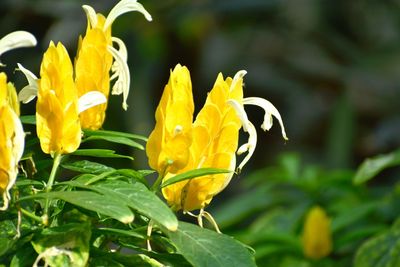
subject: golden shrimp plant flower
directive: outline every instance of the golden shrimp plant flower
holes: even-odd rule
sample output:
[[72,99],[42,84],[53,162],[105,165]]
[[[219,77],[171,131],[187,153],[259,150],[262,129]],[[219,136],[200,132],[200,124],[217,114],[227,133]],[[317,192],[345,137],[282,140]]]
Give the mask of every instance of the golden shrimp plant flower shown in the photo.
[[[73,78],[73,67],[67,51],[64,46],[59,42],[56,47],[52,41],[43,56],[40,71],[40,79],[36,79],[38,91],[38,99],[36,105],[36,118],[37,132],[43,152],[51,155],[72,153],[79,147],[81,139],[81,130],[79,114],[89,108],[106,102],[105,96],[98,92],[91,91],[82,96],[78,99],[77,92]],[[24,72],[30,72],[25,69]]]
[[309,210],[306,216],[304,225],[303,230],[302,240],[303,246],[303,250],[306,257],[313,259],[320,259],[326,256],[331,252],[332,248],[332,240],[331,235],[330,220],[327,215],[325,211],[319,206],[315,206]]
[[[243,78],[247,71],[239,71],[233,79],[229,77],[225,79],[219,74],[213,88],[208,95],[205,105],[200,111],[192,125],[191,132],[187,132],[187,140],[192,140],[168,149],[170,159],[178,155],[177,150],[182,151],[188,149],[189,153],[186,165],[181,165],[177,168],[170,168],[168,164],[173,164],[173,160],[168,162],[165,157],[157,158],[168,150],[162,145],[167,131],[167,124],[161,118],[171,117],[171,121],[186,117],[191,118],[190,109],[177,109],[165,101],[164,94],[172,95],[178,95],[184,92],[186,97],[179,97],[187,102],[189,107],[192,100],[187,92],[192,86],[188,87],[186,91],[181,90],[165,93],[172,90],[176,87],[166,87],[162,98],[156,112],[156,126],[151,134],[146,148],[150,166],[158,171],[165,181],[177,174],[200,168],[217,168],[231,170],[232,173],[208,175],[176,183],[163,188],[162,192],[169,204],[176,210],[187,212],[198,209],[202,212],[203,208],[209,204],[213,197],[224,189],[230,181],[235,170],[239,172],[251,157],[257,144],[257,133],[253,124],[248,119],[243,105],[256,105],[262,107],[265,111],[265,115],[262,129],[269,130],[272,125],[272,115],[277,118],[282,128],[282,136],[287,139],[282,120],[280,115],[276,108],[267,100],[253,97],[249,98],[243,98]],[[238,147],[239,129],[243,128],[249,135],[248,142]],[[236,169],[236,153],[240,154],[248,152]],[[180,129],[180,125],[176,123],[175,128]],[[172,71],[170,81],[174,73]],[[176,96],[172,99],[179,98]]]
[[[137,11],[143,14],[147,20],[151,21],[152,17],[145,9],[142,5],[135,0],[122,0],[112,8],[107,17],[95,11],[91,6],[83,5],[83,8],[87,16],[88,24],[85,36],[79,40],[74,72],[76,88],[78,92],[78,97],[82,97],[90,92],[98,92],[108,98],[110,87],[110,81],[115,80],[111,92],[114,95],[123,95],[123,101],[122,106],[125,111],[128,107],[127,102],[130,86],[130,74],[127,62],[128,55],[126,47],[124,43],[121,39],[112,36],[111,29],[113,22],[121,15],[133,11]],[[100,128],[104,122],[107,105],[107,101],[102,104],[96,106],[81,113],[80,118],[82,128],[95,130]],[[19,94],[19,98],[23,103],[27,103],[36,97],[38,88],[37,84],[38,78],[32,73],[19,64],[19,68],[24,74],[28,81],[28,85],[23,88]],[[96,95],[92,93],[91,97],[99,97],[99,94]],[[89,95],[85,98],[89,99]]]
[[10,83],[7,84],[7,78],[4,73],[0,73],[0,156],[0,193],[3,199],[3,205],[0,210],[4,210],[8,208],[10,197],[9,191],[14,184],[18,173],[18,163],[22,156],[24,148],[24,133],[21,122],[19,118],[19,108],[18,101],[16,101],[16,94],[15,87]]
[[145,149],[149,159],[149,164],[153,169],[157,170],[161,176],[169,172],[174,173],[184,168],[188,164],[190,152],[189,151],[192,141],[192,126],[194,107],[190,75],[189,70],[185,67],[178,64],[170,74],[170,78],[165,88],[155,114],[156,122],[155,128],[150,136]]
[[[88,21],[88,25],[85,37],[80,41],[76,63],[76,80],[79,97],[90,90],[95,90],[99,91],[108,97],[110,84],[110,80],[116,79],[112,89],[112,94],[117,95],[123,94],[123,109],[127,110],[127,99],[130,87],[130,74],[127,62],[127,50],[124,42],[120,39],[111,35],[111,26],[116,18],[125,13],[132,11],[137,11],[142,13],[148,21],[152,21],[151,15],[146,11],[142,5],[135,0],[122,0],[111,10],[107,17],[95,12],[93,8],[85,4],[83,8],[86,13]],[[86,111],[81,114],[81,122],[83,128],[100,129],[105,117],[106,103]],[[113,46],[117,44],[118,50]],[[109,75],[111,70],[112,76]]]

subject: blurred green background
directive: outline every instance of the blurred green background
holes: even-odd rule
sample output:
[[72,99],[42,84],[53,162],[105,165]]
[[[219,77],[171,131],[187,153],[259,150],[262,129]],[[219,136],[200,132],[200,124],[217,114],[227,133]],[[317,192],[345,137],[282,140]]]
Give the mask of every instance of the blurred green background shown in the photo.
[[[169,76],[169,70],[178,63],[188,66],[191,72],[197,112],[201,107],[219,72],[232,77],[238,70],[245,69],[248,73],[245,78],[245,96],[258,96],[270,100],[281,112],[290,141],[284,143],[277,123],[267,135],[259,131],[258,145],[252,159],[238,179],[234,178],[231,186],[218,199],[243,190],[240,180],[252,171],[276,164],[279,155],[292,151],[297,152],[283,158],[275,169],[269,169],[270,178],[288,181],[294,177],[307,177],[312,180],[327,177],[341,177],[331,179],[338,188],[344,182],[347,189],[351,187],[352,173],[339,174],[308,168],[300,175],[299,165],[316,165],[328,170],[354,169],[367,157],[392,151],[400,146],[400,1],[346,0],[331,1],[321,0],[198,0],[190,1],[168,0],[163,1],[145,0],[141,2],[154,18],[150,24],[138,13],[124,14],[113,25],[113,35],[124,40],[128,48],[132,82],[128,112],[122,112],[121,97],[112,96],[104,129],[121,130],[148,135],[154,125],[154,112]],[[2,62],[8,64],[6,72],[20,89],[25,83],[22,73],[14,73],[17,61],[37,74],[42,54],[50,40],[63,42],[69,50],[71,57],[75,56],[78,36],[85,32],[86,20],[81,4],[88,4],[105,15],[116,2],[107,0],[89,1],[67,0],[60,1],[24,0],[0,0],[0,37],[14,30],[26,30],[32,32],[39,41],[39,47],[12,51],[2,56]],[[323,182],[298,186],[314,197],[302,203],[297,219],[304,215],[304,211],[316,198],[320,204],[342,198],[344,193],[330,195],[316,186]],[[330,208],[331,214],[350,203],[356,205],[377,193],[357,192],[358,188],[344,199],[349,200]],[[258,125],[262,123],[263,111],[256,108],[248,108],[250,118]],[[136,152],[135,168],[146,168],[147,162],[144,153]],[[257,177],[249,180],[247,188],[257,186],[259,179],[268,176],[262,170]],[[293,196],[292,204],[302,198],[297,190],[289,190],[285,196]],[[23,114],[34,114],[34,103],[23,107]],[[391,180],[386,177],[374,182],[380,186],[390,185]],[[385,172],[385,176],[398,177],[399,167]],[[390,222],[397,211],[391,210],[381,221]],[[369,202],[365,210],[373,209]],[[260,207],[266,208],[261,200]],[[258,205],[250,201],[248,205]]]

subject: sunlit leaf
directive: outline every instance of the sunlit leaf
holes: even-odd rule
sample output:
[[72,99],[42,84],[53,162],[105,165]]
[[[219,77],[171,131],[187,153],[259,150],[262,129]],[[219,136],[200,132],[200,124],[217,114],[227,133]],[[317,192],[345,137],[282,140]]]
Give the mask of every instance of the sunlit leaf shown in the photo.
[[61,166],[66,169],[83,173],[98,174],[109,171],[111,171],[115,170],[115,169],[105,165],[95,162],[84,160],[80,161],[78,161],[72,162],[62,163]]
[[71,223],[56,227],[44,229],[32,242],[32,244],[37,253],[43,255],[43,259],[51,266],[68,266],[85,267],[89,257],[89,243],[91,235],[91,229],[89,224],[85,223]]
[[132,211],[118,199],[116,199],[111,196],[105,195],[101,195],[93,192],[87,191],[67,191],[63,192],[58,192],[42,193],[30,196],[20,198],[20,201],[24,201],[30,199],[40,198],[59,199],[63,200],[77,206],[105,215],[109,216],[123,223],[127,223],[132,222],[134,217]]
[[26,116],[21,116],[20,119],[23,124],[27,124],[36,125],[36,116],[34,115],[24,115]]
[[239,266],[245,266],[247,267],[256,266],[253,256],[245,246],[231,237],[206,229],[200,227],[189,223],[179,222],[178,230],[174,232],[168,232],[167,234],[170,238],[177,248],[178,252],[182,254],[193,266],[201,266],[224,267],[228,266],[232,267]]

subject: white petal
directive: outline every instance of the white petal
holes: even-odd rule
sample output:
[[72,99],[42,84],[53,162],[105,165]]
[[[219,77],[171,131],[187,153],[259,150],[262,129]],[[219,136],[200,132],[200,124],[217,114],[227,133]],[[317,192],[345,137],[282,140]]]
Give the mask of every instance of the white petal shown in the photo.
[[118,52],[120,53],[121,57],[124,61],[127,61],[128,57],[127,49],[124,42],[119,38],[115,37],[112,37],[112,41],[116,43],[117,43],[118,47]]
[[246,113],[242,105],[241,105],[235,100],[231,99],[227,101],[235,110],[238,116],[242,123],[243,130],[249,134],[249,137],[248,142],[239,147],[237,154],[239,155],[243,153],[248,152],[248,153],[239,165],[237,169],[238,172],[242,171],[241,170],[251,157],[253,155],[257,142],[257,133],[255,128],[253,124],[249,121]]
[[94,106],[108,102],[107,101],[107,99],[105,95],[98,91],[91,91],[81,96],[78,101],[78,113],[80,113]]
[[236,83],[241,79],[243,79],[243,78],[247,73],[247,71],[245,70],[241,70],[237,72],[234,77],[232,81],[232,83],[230,87],[230,91],[231,91],[236,87]]
[[129,93],[130,85],[130,74],[128,66],[126,61],[123,60],[123,55],[120,54],[116,49],[111,46],[108,46],[108,51],[111,53],[115,60],[116,65],[115,65],[117,69],[113,70],[115,72],[113,76],[117,76],[118,78],[114,85],[112,89],[112,94],[116,94],[118,95],[122,93],[123,95],[123,102],[122,106],[124,110],[126,110],[128,106],[127,105],[127,98]]
[[274,107],[272,103],[265,99],[257,97],[249,97],[243,99],[243,104],[246,105],[255,105],[260,107],[264,109],[265,112],[263,124],[262,123],[261,127],[264,131],[269,130],[272,126],[272,116],[276,117],[278,119],[281,129],[282,135],[285,140],[288,140],[283,123],[282,119],[278,110]]
[[17,63],[18,67],[18,68],[25,76],[28,82],[28,85],[26,86],[19,92],[18,97],[19,101],[24,102],[22,103],[27,103],[34,99],[37,95],[38,89],[38,81],[37,83],[38,78],[30,71],[22,66],[21,64]]
[[133,11],[137,11],[143,14],[148,21],[151,21],[152,19],[151,15],[147,12],[143,6],[135,0],[121,0],[118,4],[114,6],[107,17],[104,25],[103,30],[105,30],[113,23],[116,18],[125,13]]
[[96,12],[91,6],[87,5],[83,5],[82,7],[84,10],[86,14],[88,20],[92,28],[93,28],[97,25],[98,19],[97,21],[97,16]]
[[0,55],[4,54],[3,53],[16,48],[24,47],[28,47],[35,46],[37,43],[36,39],[31,33],[24,31],[17,31],[10,33],[5,36],[1,39],[0,40]]

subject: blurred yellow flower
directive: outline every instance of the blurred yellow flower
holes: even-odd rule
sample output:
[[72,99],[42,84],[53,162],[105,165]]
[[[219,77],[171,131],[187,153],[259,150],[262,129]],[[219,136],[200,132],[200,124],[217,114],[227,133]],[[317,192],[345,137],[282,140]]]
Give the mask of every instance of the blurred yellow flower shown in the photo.
[[40,72],[40,79],[38,85],[38,100],[36,106],[37,134],[40,140],[40,144],[43,151],[48,154],[64,154],[73,152],[79,147],[81,139],[81,129],[78,114],[78,98],[77,93],[73,79],[73,69],[71,61],[65,47],[59,42],[56,47],[52,41],[43,56]]
[[303,250],[306,257],[313,259],[320,259],[329,255],[332,249],[331,231],[330,224],[330,220],[323,209],[317,206],[310,209],[307,213],[303,229],[302,241],[303,243]]
[[18,101],[16,101],[16,94],[14,86],[10,83],[7,84],[7,78],[4,73],[0,73],[0,193],[3,199],[3,205],[0,210],[4,210],[8,208],[8,203],[10,198],[9,191],[14,184],[18,173],[18,163],[22,156],[24,148],[24,134],[22,126],[18,116],[19,110]]
[[149,159],[149,165],[162,176],[168,172],[175,173],[179,170],[185,168],[189,160],[189,149],[192,142],[192,126],[194,107],[190,74],[187,68],[178,64],[170,74],[170,78],[165,88],[161,99],[155,114],[156,122],[155,128],[150,135],[146,147],[146,152]]

